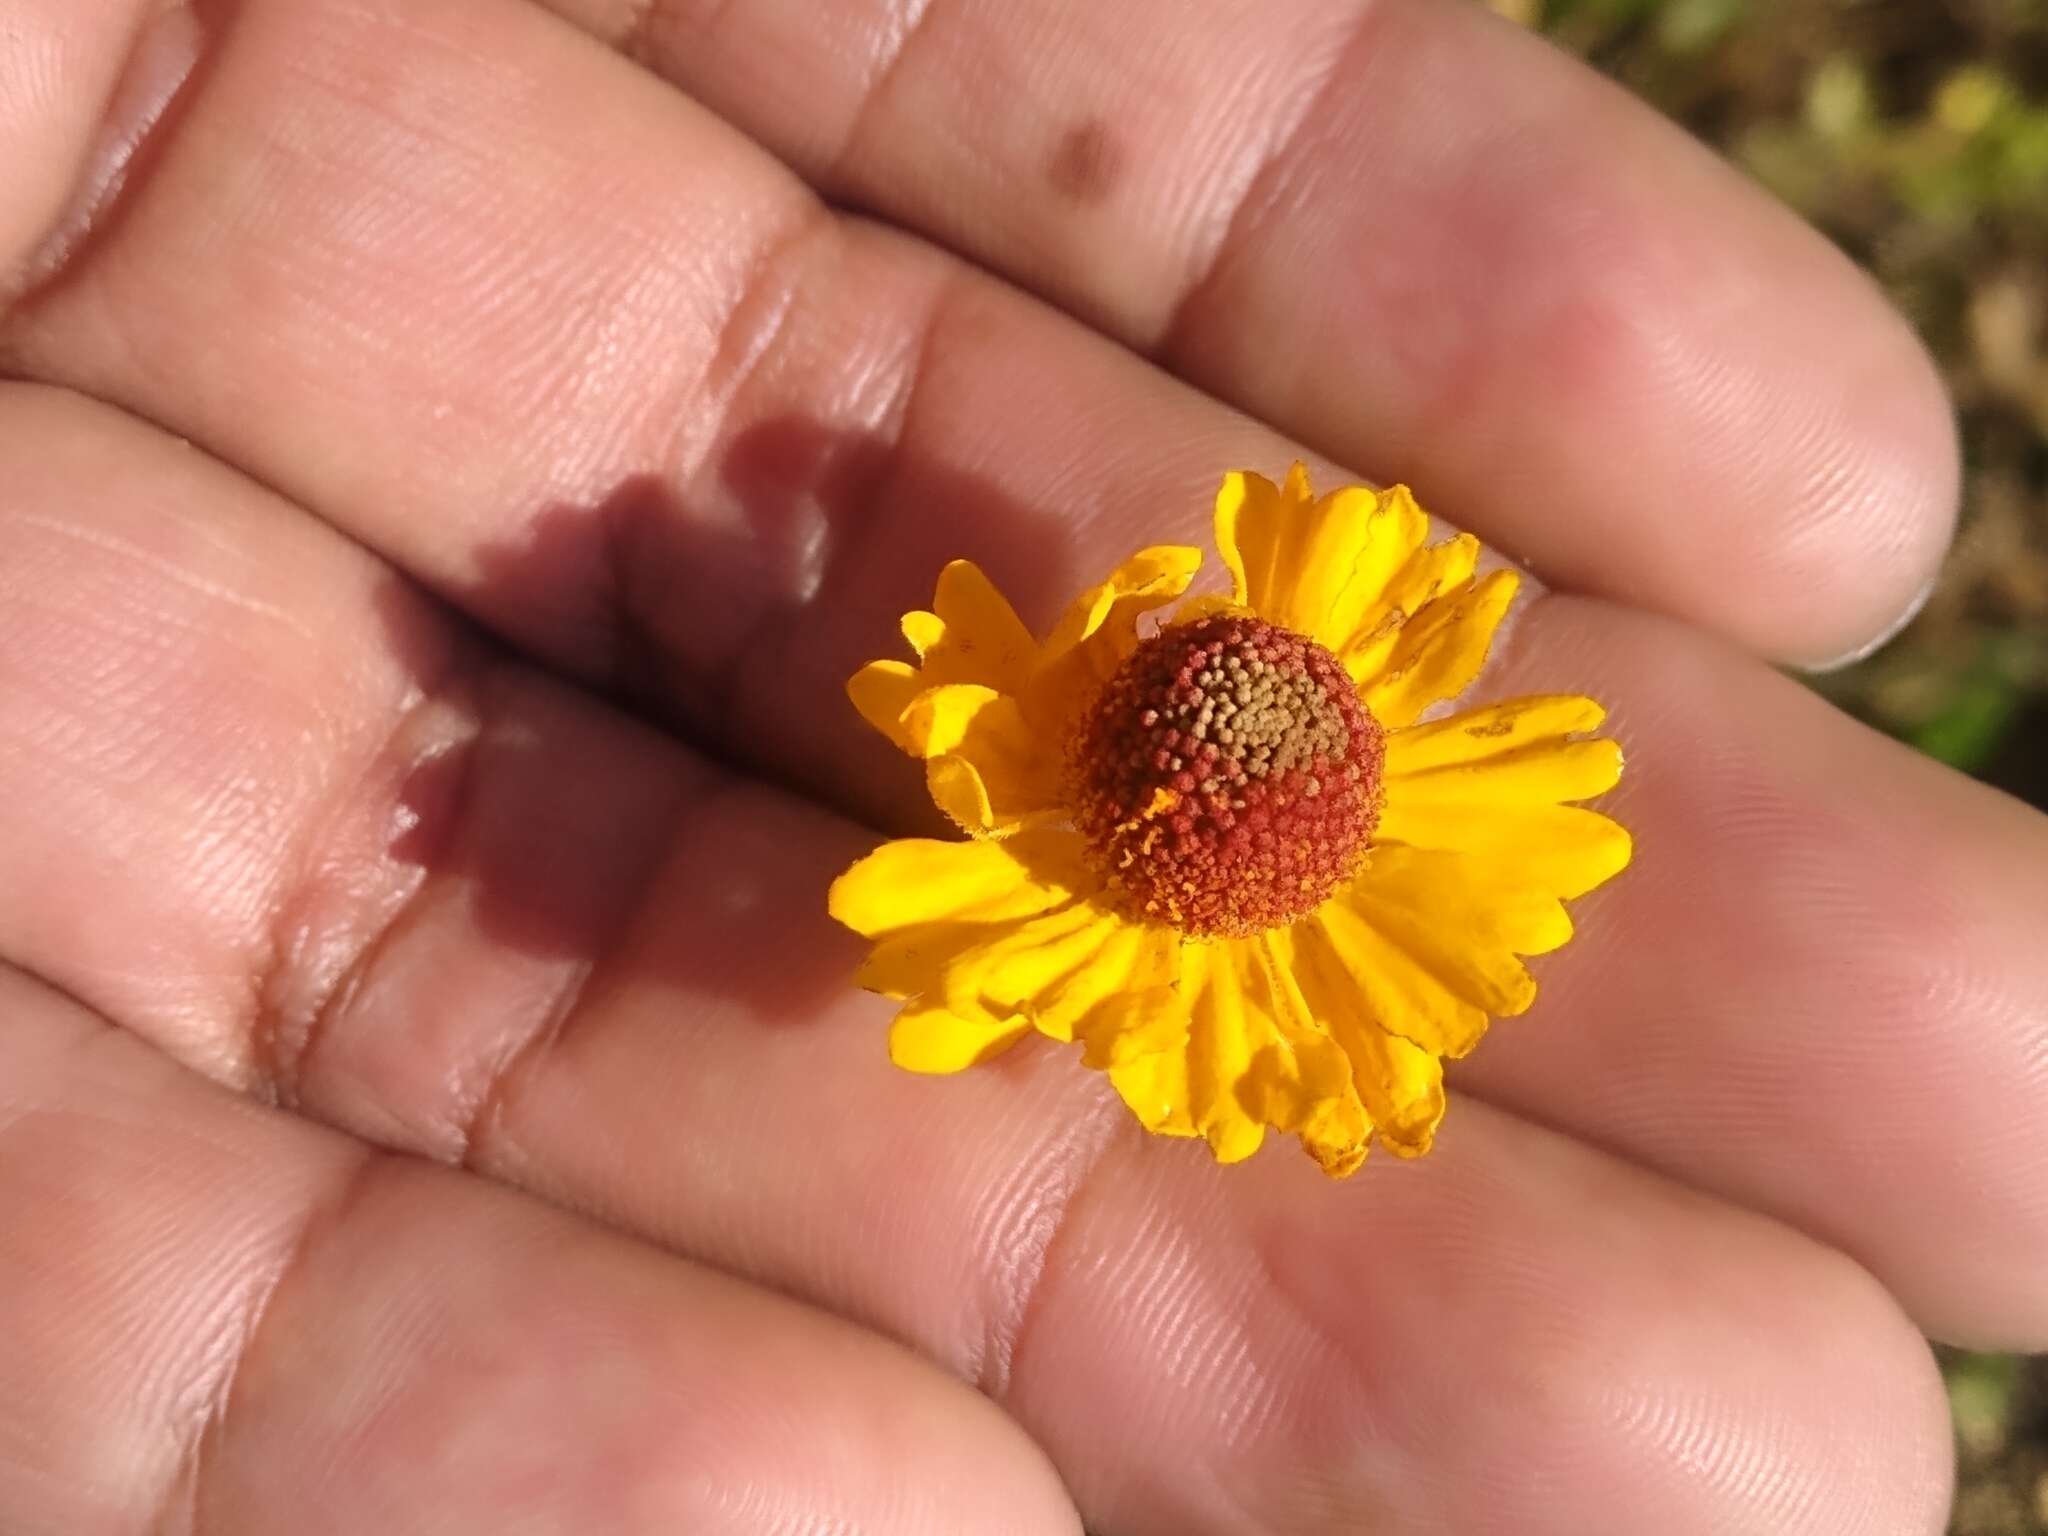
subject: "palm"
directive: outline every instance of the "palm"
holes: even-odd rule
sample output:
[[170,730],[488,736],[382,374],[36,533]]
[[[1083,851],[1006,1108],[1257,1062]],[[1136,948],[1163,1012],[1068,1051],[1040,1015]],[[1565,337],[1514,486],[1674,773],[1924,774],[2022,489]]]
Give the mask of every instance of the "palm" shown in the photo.
[[[1844,722],[1746,653],[1814,658],[1855,645],[1901,609],[1945,538],[1954,466],[1936,395],[1912,346],[1828,254],[1629,106],[1473,12],[1386,0],[1355,25],[1313,0],[1286,26],[1252,5],[833,7],[556,3],[673,80],[684,93],[510,0],[357,7],[272,0],[152,21],[112,92],[140,7],[29,0],[0,60],[18,80],[0,236],[18,275],[1,326],[0,773],[0,951],[9,961],[0,1091],[0,1520],[9,1530],[1036,1531],[1926,1531],[1946,1491],[1940,1398],[1915,1328],[2012,1346],[2046,1338],[2048,970],[2022,916],[2048,905],[2048,827]],[[1332,1186],[1291,1156],[1220,1171],[1187,1147],[1143,1142],[1105,1087],[1051,1050],[935,1084],[887,1068],[880,1005],[845,985],[857,944],[824,919],[825,884],[920,796],[839,693],[947,557],[979,558],[1040,621],[1074,579],[1148,540],[1196,536],[1210,480],[1229,462],[1282,468],[1301,441],[1425,496],[1572,592],[1530,607],[1486,689],[1575,688],[1608,700],[1636,767],[1617,805],[1642,853],[1543,974],[1545,999],[1474,1056],[1436,1154]],[[86,236],[38,260],[112,99],[117,137],[183,76],[194,71]],[[1158,367],[917,239],[842,219],[728,119],[823,189],[941,238],[1160,360]],[[163,1058],[292,1112],[253,1108]]]

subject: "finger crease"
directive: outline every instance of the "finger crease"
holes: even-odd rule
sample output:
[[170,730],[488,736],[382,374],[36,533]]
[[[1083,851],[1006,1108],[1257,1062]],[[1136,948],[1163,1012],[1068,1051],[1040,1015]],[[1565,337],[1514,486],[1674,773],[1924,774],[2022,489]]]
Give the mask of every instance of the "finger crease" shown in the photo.
[[657,57],[658,37],[665,24],[666,0],[627,0],[625,13],[613,42],[616,50],[637,62],[648,63]]
[[[889,502],[889,492],[902,472],[903,445],[912,438],[932,358],[964,279],[950,275],[939,282],[887,401],[876,415],[872,437],[861,440],[865,464],[838,511],[832,539],[842,550],[866,547],[870,530]],[[736,660],[702,681],[709,693],[696,712],[703,722],[740,720],[739,700],[762,691],[761,678],[787,674],[791,656],[812,643],[804,624],[791,622],[787,612],[777,609],[762,613],[740,632],[729,654]],[[813,792],[758,756],[749,757],[730,739],[715,743],[720,759],[727,765],[800,792]]]
[[[534,1011],[532,1024],[484,1066],[479,1087],[462,1096],[449,1115],[460,1167],[493,1176],[513,1159],[500,1155],[512,1109],[521,1091],[580,1024],[593,981],[647,919],[650,894],[664,873],[665,859],[652,857],[638,867],[624,901],[622,917],[599,950],[581,962],[565,967],[545,1006]],[[707,781],[678,803],[677,811],[657,836],[662,847],[672,850],[683,842],[685,825],[694,817],[717,816],[722,793],[735,786],[732,780],[706,772]]]
[[838,218],[820,201],[806,197],[800,212],[783,231],[761,244],[720,327],[713,355],[697,393],[725,414],[782,338],[803,284],[807,250],[815,239],[834,237],[840,229]]
[[386,1164],[385,1156],[369,1151],[357,1156],[327,1199],[310,1206],[285,1243],[270,1282],[251,1289],[225,1327],[235,1338],[216,1381],[208,1384],[197,1429],[184,1437],[178,1469],[166,1487],[153,1528],[153,1536],[193,1536],[208,1528],[212,1485],[221,1445],[228,1437],[245,1365],[253,1355],[281,1297],[311,1264],[312,1254],[326,1236],[346,1223]]
[[1009,1267],[1002,1291],[987,1315],[980,1352],[970,1365],[969,1380],[990,1399],[1001,1403],[1010,1391],[1026,1347],[1043,1314],[1048,1283],[1072,1242],[1076,1215],[1102,1183],[1103,1170],[1125,1129],[1129,1117],[1120,1101],[1109,1099],[1091,1113],[1077,1115],[1062,1142],[1033,1158],[1025,1175],[1037,1186],[1027,1194],[1006,1198],[1002,1203],[1014,1213],[988,1244]]
[[[645,517],[643,501],[626,500],[600,526],[599,590],[594,601],[601,634],[607,626],[610,640],[597,660],[597,676],[618,696],[639,703],[663,697],[676,684],[677,659],[664,627],[674,614],[671,562],[659,551],[648,551],[643,544],[672,531],[658,526],[659,519],[685,516],[663,496],[656,521]],[[775,353],[801,292],[806,261],[800,253],[837,231],[838,221],[821,203],[807,197],[802,213],[785,229],[762,246],[720,324],[712,357],[688,395],[694,408],[681,414],[676,440],[659,460],[670,474],[686,456],[682,446],[692,420],[727,418],[748,382]],[[705,719],[724,719],[725,683],[720,681],[703,708],[692,711]],[[730,666],[708,669],[718,680],[730,679]]]
[[[344,789],[328,791],[325,815],[311,818],[280,866],[285,872],[268,928],[268,954],[254,972],[250,1005],[249,1060],[253,1091],[272,1102],[296,1108],[304,1102],[304,1087],[314,1052],[378,968],[380,960],[414,920],[430,881],[425,870],[415,870],[403,895],[324,982],[316,976],[320,939],[333,928],[317,919],[321,862],[336,823],[362,795],[392,776],[392,765],[423,715],[449,709],[452,700],[464,700],[472,712],[480,690],[480,672],[491,663],[464,638],[446,640],[440,654],[417,659],[415,683],[361,771],[350,776]],[[445,821],[459,827],[473,794],[474,752],[460,751]],[[300,994],[300,983],[316,982],[310,999]]]
[[869,125],[904,68],[916,43],[927,29],[939,7],[938,0],[910,0],[909,13],[899,22],[897,35],[885,51],[871,78],[863,88],[860,103],[844,136],[838,154],[832,158],[821,181],[829,186],[839,183],[845,169],[855,157]]
[[467,1104],[458,1105],[451,1119],[457,1138],[459,1166],[474,1172],[489,1173],[497,1159],[492,1156],[518,1089],[567,1034],[582,1005],[599,962],[591,959],[566,969],[547,1007],[537,1012],[532,1025],[484,1071],[482,1087]]

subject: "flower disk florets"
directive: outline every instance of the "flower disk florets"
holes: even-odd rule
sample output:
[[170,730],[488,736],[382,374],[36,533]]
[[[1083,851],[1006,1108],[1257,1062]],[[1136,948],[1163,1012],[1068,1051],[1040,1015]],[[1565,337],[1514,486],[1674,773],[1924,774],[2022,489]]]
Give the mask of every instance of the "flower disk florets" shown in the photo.
[[1335,655],[1308,637],[1246,615],[1221,615],[1166,629],[1139,644],[1084,714],[1069,749],[1074,819],[1111,891],[1132,913],[1196,936],[1239,936],[1284,926],[1311,912],[1357,871],[1378,816],[1385,737]]

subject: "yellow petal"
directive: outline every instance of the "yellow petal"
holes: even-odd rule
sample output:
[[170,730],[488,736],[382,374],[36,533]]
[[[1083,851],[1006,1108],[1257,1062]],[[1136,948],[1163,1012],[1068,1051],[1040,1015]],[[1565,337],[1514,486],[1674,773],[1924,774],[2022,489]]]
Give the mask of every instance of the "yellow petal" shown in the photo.
[[1469,854],[1495,877],[1566,898],[1582,895],[1624,868],[1632,855],[1629,833],[1605,816],[1560,804],[1601,794],[1618,782],[1622,764],[1621,748],[1611,740],[1573,738],[1569,733],[1596,728],[1605,716],[1597,702],[1579,697],[1541,697],[1510,701],[1391,734],[1386,761],[1386,798],[1376,835],[1383,841]]
[[837,879],[828,898],[833,918],[869,937],[933,922],[997,922],[1032,916],[1094,889],[1078,835],[1059,829],[1029,830],[1003,842],[906,839],[883,844]]
[[1154,546],[1134,554],[1101,583],[1083,592],[1068,608],[1043,649],[1044,659],[1026,699],[1026,711],[1051,743],[1063,740],[1065,722],[1094,698],[1102,685],[1137,645],[1139,620],[1181,596],[1201,564],[1201,551],[1185,546]]
[[1457,696],[1477,675],[1520,582],[1517,572],[1500,570],[1445,592],[1427,604],[1404,625],[1379,675],[1361,680],[1361,693],[1375,718],[1390,730],[1408,726],[1431,704]]
[[1213,536],[1220,555],[1233,580],[1232,601],[1239,607],[1256,610],[1261,600],[1270,600],[1278,584],[1289,497],[1271,481],[1251,471],[1232,471],[1225,476],[1215,502]]
[[1542,695],[1517,698],[1469,710],[1395,732],[1389,737],[1386,771],[1389,775],[1414,773],[1484,761],[1530,744],[1564,739],[1597,729],[1607,717],[1604,708],[1592,698],[1570,695]]
[[946,966],[963,949],[991,931],[1001,931],[1001,924],[939,922],[920,924],[879,937],[855,974],[855,984],[864,990],[901,1002],[939,995]]
[[953,1073],[987,1060],[1013,1045],[1029,1028],[1022,1019],[999,1020],[955,1015],[940,1007],[913,1006],[900,1012],[892,1023],[889,1038],[890,1059],[899,1067],[918,1073]]
[[1022,692],[1039,659],[1036,645],[1001,595],[973,563],[957,560],[941,571],[933,611],[916,610],[903,616],[901,629],[920,659],[918,666],[895,660],[879,660],[865,665],[848,681],[848,693],[856,708],[870,724],[908,753],[925,756],[913,742],[902,718],[921,693],[944,684],[977,684],[1001,692]]
[[1007,815],[971,759],[949,755],[930,759],[926,766],[927,790],[935,806],[961,828],[977,836],[999,837],[1014,830],[1030,812],[1028,808],[1018,815]]
[[1114,1015],[1136,999],[1171,986],[1177,976],[1178,934],[1131,923],[1118,912],[1079,899],[1021,919],[996,922],[932,922],[901,929],[879,939],[858,974],[859,985],[884,995],[940,1008],[959,1018],[990,1025],[1020,1021],[1059,1041],[1073,1039],[1077,1025],[1096,1032],[1094,1065],[1125,1059],[1148,1047],[1140,1039],[1148,1020],[1142,1013],[1118,1020]]
[[1205,1136],[1218,1161],[1237,1162],[1258,1149],[1265,1127],[1239,1103],[1237,1090],[1253,1059],[1237,966],[1218,961],[1216,944],[1189,944],[1182,952],[1180,984],[1175,992],[1150,1000],[1154,1010],[1145,1023],[1156,1035],[1185,1039],[1179,1048],[1149,1050],[1109,1069],[1112,1082],[1147,1129],[1164,1134]]
[[[919,693],[903,713],[902,724],[917,753],[928,757],[958,751],[978,724],[984,730],[1016,729],[1015,700],[994,689],[980,684],[953,684],[928,687]],[[1008,718],[998,718],[999,707],[1007,701],[1011,707]]]
[[1190,946],[1183,957],[1183,983],[1191,998],[1187,1072],[1191,1114],[1219,1162],[1234,1162],[1250,1156],[1264,1140],[1264,1123],[1244,1106],[1239,1091],[1251,1071],[1257,1044],[1253,1019],[1249,1017],[1241,968],[1227,941]]
[[[1396,485],[1375,495],[1371,518],[1330,624],[1329,647],[1340,652],[1354,639],[1381,623],[1390,604],[1403,602],[1411,613],[1436,592],[1427,589],[1432,578],[1443,585],[1443,556],[1433,562],[1424,546],[1432,523],[1406,485]],[[1462,549],[1442,544],[1451,568],[1462,558]],[[1454,578],[1460,580],[1471,573],[1468,565]]]
[[1353,1066],[1354,1082],[1380,1140],[1400,1157],[1415,1157],[1428,1153],[1446,1108],[1441,1058],[1429,1051],[1376,1025],[1363,1024],[1354,1031],[1346,1031],[1346,1044]]
[[956,559],[940,573],[932,612],[919,611],[904,615],[903,633],[921,659],[925,684],[979,683],[1001,692],[1018,693],[1024,689],[1039,659],[1038,646],[1004,597],[974,563]]
[[901,615],[900,631],[922,663],[933,653],[943,646],[947,628],[945,622],[935,611],[914,610]]
[[1217,593],[1208,593],[1188,598],[1176,606],[1168,623],[1176,627],[1194,623],[1217,615],[1241,613],[1242,609],[1229,595]]
[[[1132,990],[1105,997],[1075,1026],[1074,1035],[1084,1044],[1083,1064],[1101,1070],[1125,1067],[1148,1055],[1171,1053],[1178,1057],[1184,1070],[1190,1015],[1184,998],[1172,983],[1143,990]],[[1177,981],[1178,962],[1173,967]]]
[[1445,1109],[1441,1062],[1435,1054],[1383,1028],[1371,1011],[1371,1001],[1319,927],[1305,923],[1283,935],[1290,948],[1290,970],[1315,1018],[1328,1030],[1350,1060],[1353,1085],[1378,1137],[1400,1157],[1419,1156],[1428,1150]]
[[1430,968],[1353,914],[1328,903],[1318,914],[1295,926],[1296,947],[1307,954],[1325,948],[1368,1018],[1431,1052],[1451,1058],[1465,1054],[1482,1038],[1490,1020],[1486,1010],[1465,1000]]
[[1632,858],[1632,838],[1624,827],[1597,812],[1569,806],[1475,806],[1397,797],[1390,791],[1377,834],[1387,842],[1462,854],[1491,879],[1515,882],[1565,900],[1584,895],[1625,869]]
[[903,712],[902,725],[914,753],[928,758],[928,785],[936,804],[969,832],[985,835],[1004,835],[1032,816],[1060,805],[1060,760],[1014,697],[979,684],[953,684],[925,690]]
[[1534,984],[1515,957],[1548,953],[1568,941],[1573,929],[1561,902],[1548,893],[1500,880],[1494,871],[1461,854],[1388,845],[1374,850],[1363,872],[1330,905],[1351,911],[1419,958],[1436,957],[1443,974],[1462,987],[1467,1000],[1497,1015],[1523,1012],[1534,997]]
[[1353,1085],[1351,1060],[1333,1035],[1317,1020],[1292,976],[1283,934],[1182,944],[1178,980],[1172,987],[1124,995],[1096,1010],[1081,1028],[1088,1064],[1106,1068],[1120,1093],[1147,1128],[1168,1134],[1204,1136],[1219,1161],[1238,1161],[1259,1148],[1268,1126],[1298,1134],[1308,1152],[1333,1176],[1348,1174],[1361,1162],[1373,1126]]
[[1181,594],[1201,566],[1201,550],[1184,546],[1154,546],[1141,550],[1119,565],[1106,579],[1077,596],[1065,612],[1044,647],[1048,657],[1056,656],[1085,642],[1104,629],[1133,629],[1138,616],[1168,603]]
[[1354,1086],[1350,1058],[1307,1000],[1294,973],[1292,948],[1284,932],[1274,932],[1234,943],[1236,962],[1245,972],[1258,1050],[1238,1096],[1248,1112],[1272,1126],[1298,1134],[1306,1151],[1332,1176],[1345,1177],[1363,1162],[1372,1124]]
[[1163,927],[1120,920],[1110,924],[1091,960],[1036,996],[1029,1010],[1039,1031],[1054,1039],[1082,1039],[1088,1044],[1087,1065],[1102,1066],[1140,1054],[1157,1035],[1145,1032],[1153,1015],[1139,1007],[1126,1016],[1123,1005],[1140,1002],[1177,981],[1180,935]]
[[[1352,636],[1335,649],[1350,675],[1361,683],[1383,672],[1407,622],[1440,596],[1460,587],[1473,576],[1481,548],[1476,538],[1462,534],[1436,544],[1415,549],[1386,582],[1382,590],[1360,610]],[[1402,486],[1389,493],[1405,498],[1408,506],[1414,505]]]
[[847,689],[850,700],[866,721],[905,752],[918,755],[901,717],[925,686],[916,668],[907,663],[893,660],[877,660],[864,666],[849,679]]
[[1387,796],[1409,806],[1462,806],[1481,816],[1490,808],[1557,804],[1591,798],[1611,789],[1619,780],[1623,758],[1618,743],[1610,739],[1559,740],[1540,742],[1433,768],[1413,769],[1406,754],[1395,751],[1391,742],[1385,776]]
[[1354,1091],[1345,1098],[1326,1101],[1298,1132],[1304,1150],[1330,1178],[1347,1178],[1363,1164],[1368,1154],[1371,1136],[1371,1120]]
[[[1202,1134],[1193,1121],[1188,1074],[1189,1056],[1186,1048],[1144,1052],[1109,1069],[1108,1076],[1124,1101],[1145,1128],[1155,1134],[1190,1137]],[[1169,1030],[1176,1015],[1184,1039],[1188,1017],[1186,1001],[1173,992],[1156,999],[1158,1011],[1152,1015],[1155,1029]]]
[[1426,536],[1428,521],[1403,487],[1383,494],[1360,486],[1345,487],[1313,501],[1305,467],[1297,461],[1282,488],[1244,471],[1227,475],[1216,502],[1215,534],[1219,550],[1232,575],[1234,601],[1272,622],[1305,634],[1338,651],[1354,636],[1362,618]]
[[1518,957],[1549,952],[1569,939],[1572,927],[1561,903],[1546,893],[1503,883],[1468,856],[1392,845],[1376,848],[1361,876],[1308,919],[1350,973],[1370,1012],[1385,1028],[1439,1054],[1458,1057],[1471,1049],[1485,1030],[1489,1017],[1522,1013],[1534,1000],[1537,985]]
[[1092,965],[1110,935],[1123,919],[1088,902],[1077,902],[1013,924],[989,925],[981,929],[944,964],[939,982],[946,1007],[963,1015],[979,1013],[996,1019],[1028,1015],[1036,1000]]
[[[1054,964],[1061,947],[1090,925],[1089,906],[1076,900],[1030,916],[990,922],[929,922],[902,928],[879,938],[855,977],[862,988],[896,999],[934,999],[961,1015],[1007,1018],[1021,1009],[1034,981],[1058,981],[1077,959],[1073,954]],[[1019,984],[1005,986],[998,973],[1013,962],[1019,967]],[[1080,947],[1083,954],[1091,945],[1085,938]]]

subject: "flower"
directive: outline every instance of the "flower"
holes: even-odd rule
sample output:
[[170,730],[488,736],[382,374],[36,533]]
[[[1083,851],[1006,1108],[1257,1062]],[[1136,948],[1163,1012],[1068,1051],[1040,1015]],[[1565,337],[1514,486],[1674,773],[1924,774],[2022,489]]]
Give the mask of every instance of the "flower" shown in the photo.
[[1074,600],[1044,641],[1034,638],[978,567],[958,560],[941,573],[932,610],[905,614],[901,627],[918,661],[873,661],[850,680],[849,695],[866,720],[925,765],[931,798],[969,837],[889,841],[853,866],[831,888],[832,915],[874,942],[858,983],[901,1003],[888,1040],[893,1061],[914,1072],[951,1073],[992,1057],[1030,1032],[1079,1044],[1148,1131],[1204,1138],[1220,1162],[1248,1157],[1271,1127],[1292,1133],[1333,1177],[1355,1171],[1374,1137],[1400,1156],[1426,1153],[1445,1108],[1441,1062],[1472,1050],[1492,1018],[1526,1011],[1537,989],[1521,958],[1558,949],[1573,933],[1564,905],[1627,866],[1631,838],[1615,821],[1576,805],[1616,784],[1623,760],[1616,741],[1588,737],[1605,712],[1589,697],[1530,696],[1424,720],[1474,680],[1519,584],[1513,570],[1476,574],[1479,543],[1468,535],[1428,544],[1429,520],[1407,489],[1343,488],[1317,499],[1298,462],[1280,487],[1247,471],[1226,475],[1215,505],[1215,535],[1233,590],[1182,602],[1202,553],[1174,545],[1143,549]]

